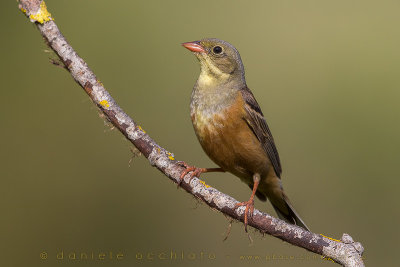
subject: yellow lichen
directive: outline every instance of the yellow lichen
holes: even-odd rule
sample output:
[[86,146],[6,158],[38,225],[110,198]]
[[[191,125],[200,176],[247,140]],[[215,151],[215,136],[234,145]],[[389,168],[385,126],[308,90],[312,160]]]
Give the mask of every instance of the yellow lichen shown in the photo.
[[211,187],[210,186],[206,184],[203,180],[199,180],[199,182],[205,186],[207,188]]
[[329,237],[322,234],[319,234],[322,236],[329,239],[337,242],[341,242],[342,241]]
[[106,108],[110,107],[110,106],[107,100],[103,100],[99,102],[101,106],[105,107]]
[[[51,20],[53,20],[53,19],[47,9],[46,5],[44,1],[42,1],[40,5],[40,7],[39,11],[35,14],[32,14],[28,17],[30,18],[32,22],[36,21],[42,24]],[[21,10],[25,13],[26,13],[26,9],[25,11],[22,7]]]
[[137,128],[140,130],[144,133],[146,133],[146,131],[142,129],[142,127],[138,125]]
[[335,262],[332,258],[324,256],[321,256],[322,259],[330,261]]
[[25,15],[27,11],[26,12],[26,8],[25,10],[22,6],[20,9]]
[[170,156],[168,158],[171,160],[175,160],[175,159],[172,153],[167,151],[166,150],[166,154]]

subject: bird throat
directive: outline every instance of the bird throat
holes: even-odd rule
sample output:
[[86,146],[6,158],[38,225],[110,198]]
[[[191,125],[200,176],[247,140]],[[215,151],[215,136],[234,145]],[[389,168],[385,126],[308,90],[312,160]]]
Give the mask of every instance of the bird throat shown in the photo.
[[197,54],[201,67],[201,71],[197,81],[192,91],[191,104],[191,113],[201,117],[206,120],[210,119],[218,112],[229,107],[234,103],[237,92],[239,90],[246,86],[244,75],[240,75],[236,72],[228,73],[221,71],[210,58],[201,54]]
[[202,70],[199,77],[194,87],[192,92],[191,103],[191,112],[201,116],[205,119],[208,117],[212,117],[215,113],[229,107],[235,100],[236,92],[241,89],[241,86],[232,78],[230,74],[220,73],[216,74],[206,70]]

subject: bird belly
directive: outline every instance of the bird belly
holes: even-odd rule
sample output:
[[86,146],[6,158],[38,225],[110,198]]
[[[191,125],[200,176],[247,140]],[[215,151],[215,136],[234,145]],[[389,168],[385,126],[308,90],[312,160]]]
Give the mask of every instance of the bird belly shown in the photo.
[[241,105],[234,105],[213,114],[207,114],[195,110],[192,114],[192,120],[195,132],[202,147],[206,154],[218,165],[225,170],[232,173],[248,184],[252,184],[254,174],[258,173],[263,177],[267,176],[271,165],[270,161],[263,149],[260,143],[243,118],[245,110],[241,109]]

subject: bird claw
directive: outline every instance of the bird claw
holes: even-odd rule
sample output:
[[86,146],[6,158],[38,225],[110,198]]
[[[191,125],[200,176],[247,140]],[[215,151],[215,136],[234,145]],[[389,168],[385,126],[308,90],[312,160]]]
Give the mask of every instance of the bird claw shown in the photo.
[[252,219],[254,210],[254,199],[250,199],[249,201],[237,203],[235,206],[235,210],[236,209],[242,206],[245,206],[244,221],[245,231],[248,232],[247,230],[248,220],[251,219]]
[[187,174],[191,172],[189,179],[189,184],[193,177],[197,177],[199,178],[202,173],[207,171],[203,168],[198,168],[194,166],[191,166],[186,163],[182,161],[178,161],[177,164],[185,168],[185,169],[181,174],[180,179],[178,183],[178,187],[179,187],[183,179]]

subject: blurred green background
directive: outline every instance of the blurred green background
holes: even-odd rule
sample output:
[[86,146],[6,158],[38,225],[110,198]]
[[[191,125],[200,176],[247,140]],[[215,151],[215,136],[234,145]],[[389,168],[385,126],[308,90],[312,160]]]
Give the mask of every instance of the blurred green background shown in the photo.
[[[239,49],[246,68],[247,81],[261,106],[276,140],[283,166],[283,184],[296,208],[313,231],[338,239],[345,232],[364,245],[366,266],[394,266],[399,237],[399,162],[400,66],[399,1],[207,1],[163,1],[47,0],[47,5],[57,24],[72,46],[87,62],[117,101],[160,145],[173,152],[178,160],[205,167],[215,166],[203,152],[195,137],[189,117],[189,101],[192,87],[199,73],[198,61],[179,43],[213,36],[229,41]],[[68,72],[49,63],[52,54],[43,51],[47,49],[36,28],[18,9],[16,1],[0,1],[1,62],[0,165],[1,169],[0,206],[0,261],[2,266],[53,266],[57,263],[67,266],[245,266],[336,266],[313,254],[271,237],[251,232],[254,242],[250,242],[241,224],[234,223],[229,238],[223,243],[224,234],[229,224],[229,219],[198,202],[149,165],[143,157],[134,158],[129,168],[131,146],[117,130],[110,130],[82,89],[73,81]],[[239,200],[248,200],[250,189],[231,174],[204,174],[207,183]],[[107,254],[107,260],[69,260],[69,253]],[[269,204],[256,201],[256,207],[275,215]],[[124,255],[120,261],[114,257],[118,252]],[[170,259],[171,252],[177,254],[177,259]],[[65,258],[56,260],[62,251]],[[44,251],[48,259],[39,258]],[[258,260],[247,256],[260,256]]]

